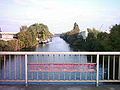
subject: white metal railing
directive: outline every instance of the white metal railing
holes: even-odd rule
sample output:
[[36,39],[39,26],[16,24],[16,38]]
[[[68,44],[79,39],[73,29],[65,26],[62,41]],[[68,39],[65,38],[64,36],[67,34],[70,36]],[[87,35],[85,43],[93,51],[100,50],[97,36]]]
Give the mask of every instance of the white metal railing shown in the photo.
[[[1,77],[0,82],[11,82],[19,82],[21,81],[26,83],[27,86],[28,82],[96,82],[97,87],[100,81],[101,82],[120,82],[120,52],[0,52],[0,61],[1,68],[0,73]],[[96,71],[93,71],[95,72],[89,70],[87,71],[83,71],[77,70],[79,71],[72,71],[76,69],[71,70],[65,69],[69,67],[67,66],[73,65],[70,67],[79,67],[80,70],[81,67],[85,67],[86,64],[90,65],[93,64],[95,65]],[[30,72],[29,67],[45,67],[37,71],[31,71]],[[57,66],[59,69],[56,71],[51,71],[56,69],[48,69],[52,67]],[[86,56],[86,62],[83,62],[85,58],[81,58],[82,56]],[[56,79],[55,75],[58,75],[59,79]],[[64,69],[61,70],[60,66],[64,67]],[[47,72],[47,76],[45,73],[44,72]],[[44,70],[47,69],[47,71]],[[66,78],[69,77],[69,79]],[[14,69],[13,71],[11,70]],[[71,59],[71,63],[70,61]],[[34,74],[35,72],[35,76]],[[84,75],[84,79],[83,77]]]

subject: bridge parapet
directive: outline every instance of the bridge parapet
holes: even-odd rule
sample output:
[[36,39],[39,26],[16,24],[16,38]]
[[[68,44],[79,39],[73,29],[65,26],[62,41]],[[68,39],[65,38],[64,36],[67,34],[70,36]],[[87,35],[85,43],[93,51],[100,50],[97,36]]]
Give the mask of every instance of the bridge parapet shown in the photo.
[[28,84],[28,82],[71,82],[96,82],[97,86],[99,83],[100,82],[120,82],[120,52],[0,52],[0,67],[1,65],[0,74],[0,82],[26,82],[24,83]]

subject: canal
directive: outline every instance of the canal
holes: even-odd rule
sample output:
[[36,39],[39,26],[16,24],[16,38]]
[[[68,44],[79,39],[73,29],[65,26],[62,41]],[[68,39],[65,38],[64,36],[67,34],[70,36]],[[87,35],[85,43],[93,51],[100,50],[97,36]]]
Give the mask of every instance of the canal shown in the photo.
[[[78,66],[77,66],[74,64],[81,63],[96,63],[96,56],[92,56],[92,54],[90,57],[85,55],[28,55],[28,75],[28,79],[31,80],[67,80],[96,80],[96,71],[92,72],[92,71],[85,72],[77,71],[46,71],[50,68],[52,68],[52,70],[55,70],[56,67],[59,70],[63,69],[70,70],[71,66],[69,65],[73,64],[72,68],[73,70],[77,70]],[[6,55],[8,56],[3,56],[2,60],[1,58],[0,75],[0,80],[25,80],[25,56],[20,55]],[[74,52],[72,48],[69,47],[69,43],[68,45],[64,40],[59,37],[54,37],[50,43],[44,45],[40,45],[33,51],[31,52]],[[104,69],[102,64],[100,64],[99,71],[99,77],[100,81],[102,78],[107,78],[107,73],[108,64],[105,64],[109,62],[104,62]],[[36,70],[30,71],[31,67],[35,67],[34,66],[40,69],[44,71],[38,71]],[[53,65],[49,66],[49,63],[56,63],[61,65],[57,66]],[[87,67],[82,65],[78,67],[86,70]],[[67,64],[66,63],[70,66],[68,66],[62,64]],[[41,64],[41,65],[37,66],[34,65],[38,65],[39,64]],[[96,66],[93,67],[96,68]],[[103,63],[102,61],[101,63]],[[41,63],[43,63],[42,65]],[[35,64],[33,65],[31,64]]]
[[64,40],[59,37],[55,37],[51,40],[53,41],[47,44],[41,45],[40,45],[36,48],[35,52],[73,52],[73,50],[69,47],[69,43],[68,45]]

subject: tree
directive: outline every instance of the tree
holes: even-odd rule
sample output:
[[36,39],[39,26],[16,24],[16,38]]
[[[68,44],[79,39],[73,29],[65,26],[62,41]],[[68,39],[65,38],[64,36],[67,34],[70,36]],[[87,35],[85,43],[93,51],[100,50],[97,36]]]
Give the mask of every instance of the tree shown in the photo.
[[83,35],[79,35],[77,39],[76,39],[72,45],[73,48],[76,48],[80,50],[85,50],[85,41],[82,36]]
[[61,37],[62,38],[67,42],[71,44],[75,43],[74,42],[77,38],[80,30],[78,25],[75,21],[74,25],[73,30],[67,32],[62,34]]
[[78,24],[75,22],[74,25],[73,30],[80,31]]
[[9,41],[8,42],[8,47],[9,47],[11,51],[17,51],[22,49],[23,47],[23,42],[22,42],[19,40],[11,40]]
[[97,31],[94,27],[93,29],[87,28],[88,33],[91,33],[92,32],[97,39],[97,35],[101,32],[98,30]]
[[28,49],[26,48],[31,48],[35,47],[38,43],[36,39],[36,37],[34,33],[35,32],[29,31],[23,31],[19,33],[18,34],[18,40],[19,40],[23,43],[22,46],[22,47]]
[[110,35],[105,32],[102,32],[98,34],[97,37],[98,40],[100,45],[99,44],[100,48],[99,46],[100,51],[111,51],[112,49],[112,47],[110,43],[110,38],[109,37]]
[[41,39],[39,40],[44,40],[50,38],[54,37],[53,36],[53,34],[49,32],[49,30],[47,26],[48,25],[40,24],[35,24],[31,25],[28,29],[29,32],[29,30],[33,30],[36,34],[37,38]]
[[89,52],[90,51],[94,49],[94,40],[96,39],[93,33],[91,32],[92,33],[88,33],[88,37],[86,39],[86,48]]
[[120,23],[118,26],[117,24],[111,28],[110,35],[110,43],[112,47],[112,50],[115,51],[120,51]]
[[6,41],[0,40],[0,51],[8,51],[9,50],[8,45]]

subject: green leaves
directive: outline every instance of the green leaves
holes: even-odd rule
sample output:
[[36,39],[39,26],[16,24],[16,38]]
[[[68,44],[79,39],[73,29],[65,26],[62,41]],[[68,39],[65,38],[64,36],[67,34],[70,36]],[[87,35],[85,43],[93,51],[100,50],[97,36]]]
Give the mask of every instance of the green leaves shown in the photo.
[[112,47],[112,50],[115,51],[120,51],[120,25],[117,25],[117,24],[111,28],[110,39],[110,43]]
[[28,31],[23,31],[19,33],[18,34],[18,39],[24,43],[23,46],[24,49],[37,47],[35,46],[38,45],[37,37],[40,41],[46,40],[51,37],[53,37],[53,35],[48,31],[48,27],[46,25],[42,24],[34,24],[30,26],[29,26],[27,30]]
[[46,40],[46,39],[54,37],[52,36],[54,35],[50,33],[47,26],[43,24],[35,24],[31,25],[28,29],[28,31],[32,30],[33,31],[36,33],[37,38],[39,38],[42,42],[42,40]]

